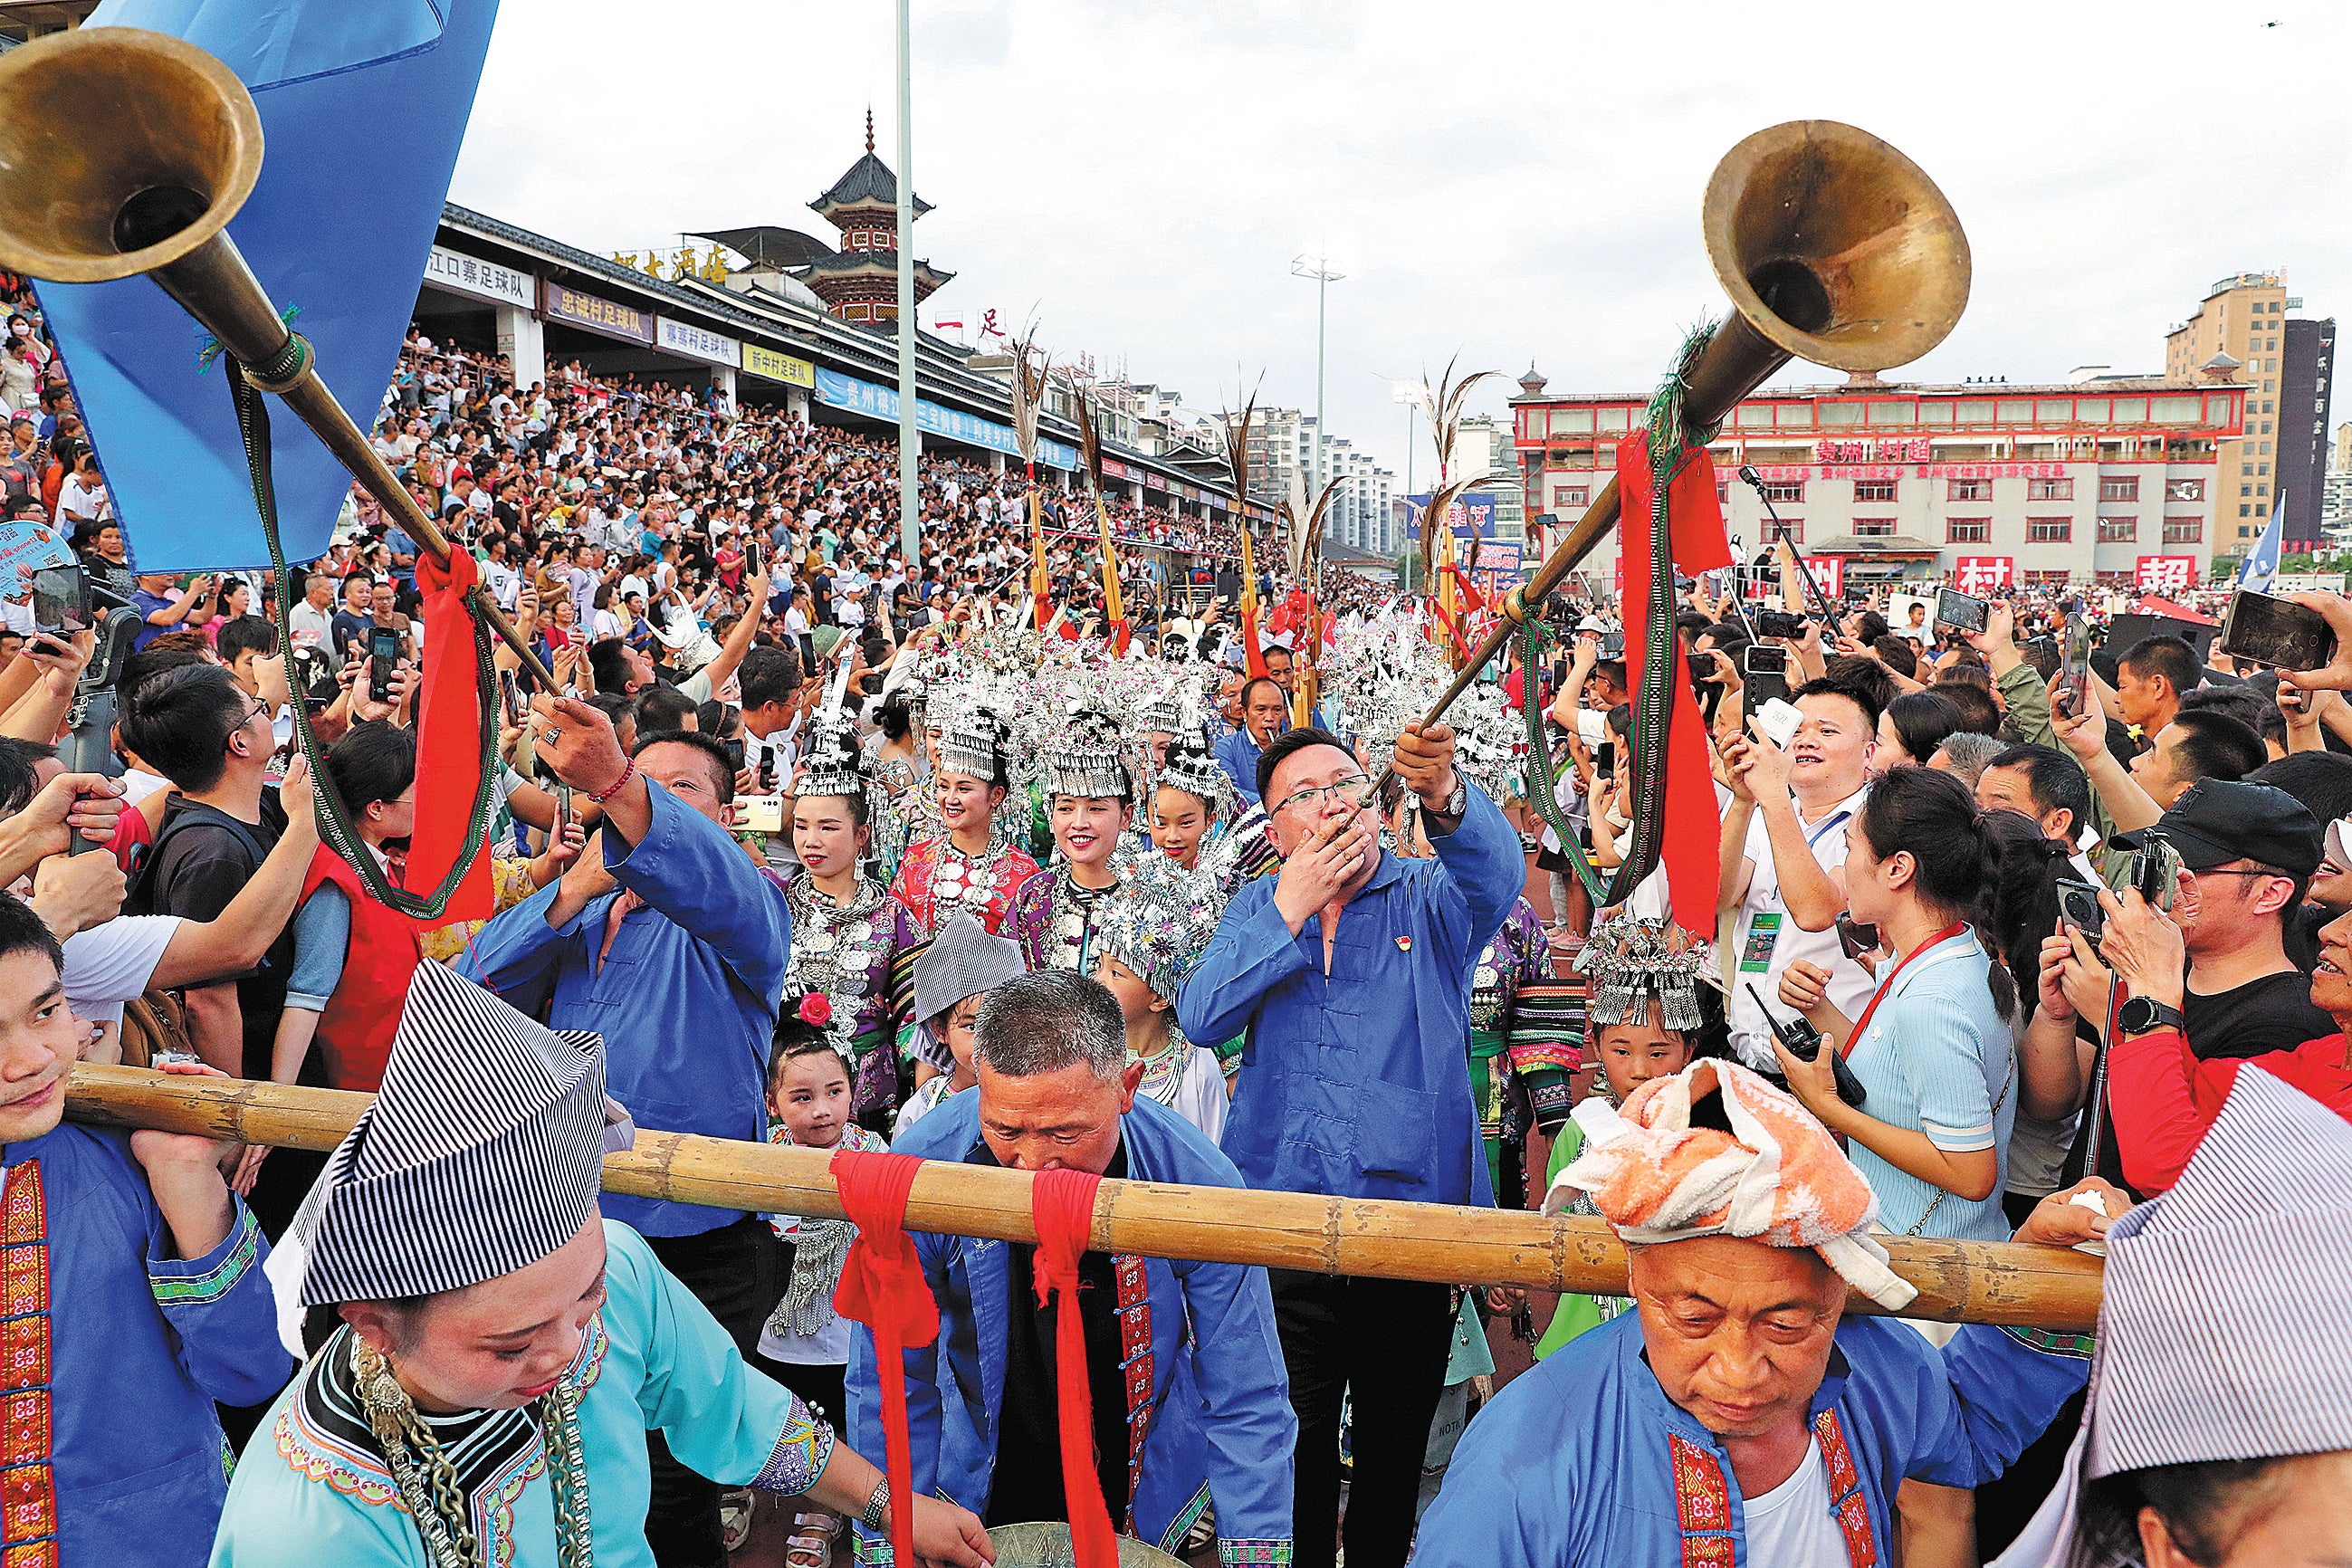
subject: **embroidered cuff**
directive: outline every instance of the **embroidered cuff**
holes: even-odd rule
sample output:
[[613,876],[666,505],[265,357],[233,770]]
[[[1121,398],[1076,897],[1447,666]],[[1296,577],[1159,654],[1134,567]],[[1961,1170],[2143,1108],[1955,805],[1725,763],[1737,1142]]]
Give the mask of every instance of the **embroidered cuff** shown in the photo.
[[1537,1129],[1549,1135],[1555,1132],[1568,1121],[1571,1108],[1572,1086],[1567,1075],[1555,1068],[1546,1068],[1523,1076]]
[[894,1549],[887,1531],[870,1531],[860,1522],[852,1521],[855,1536],[854,1562],[861,1568],[884,1568],[894,1563]]
[[752,1489],[790,1496],[804,1494],[814,1483],[827,1464],[836,1437],[831,1426],[814,1419],[803,1404],[794,1395],[790,1415],[776,1445],[762,1468],[749,1484]]
[[232,1194],[236,1213],[231,1231],[220,1245],[203,1258],[187,1261],[150,1257],[147,1271],[156,1303],[164,1308],[203,1306],[219,1300],[252,1269],[261,1251],[261,1233],[249,1209]]
[[2019,1327],[2004,1326],[2002,1331],[2027,1347],[2046,1353],[2078,1359],[2089,1359],[2095,1343],[2095,1334],[2062,1332]]
[[1292,1563],[1293,1543],[1289,1541],[1227,1540],[1221,1538],[1219,1542],[1219,1561],[1226,1568],[1235,1565],[1276,1565],[1285,1568]]

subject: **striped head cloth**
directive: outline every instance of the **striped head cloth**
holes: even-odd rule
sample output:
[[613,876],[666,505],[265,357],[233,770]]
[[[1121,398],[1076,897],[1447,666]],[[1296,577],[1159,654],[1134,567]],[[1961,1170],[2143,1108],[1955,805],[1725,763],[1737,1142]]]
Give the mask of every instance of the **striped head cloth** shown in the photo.
[[293,1227],[310,1254],[299,1297],[300,1306],[422,1296],[455,1289],[518,1270],[562,1247],[583,1225],[600,1188],[607,1116],[603,1042],[595,1033],[552,1032],[442,965],[425,964],[414,976],[378,1096],[333,1154]]
[[2352,1125],[2305,1094],[2257,1068],[2242,1068],[2219,1116],[2171,1190],[2116,1220],[2109,1233],[2084,1473],[2092,1479],[2158,1465],[2352,1450],[2352,1408],[2338,1374],[2352,1363]]
[[1617,1110],[1597,1096],[1582,1101],[1573,1113],[1586,1142],[1581,1154],[1559,1173],[1545,1204],[1546,1212],[1558,1213],[1575,1191],[1585,1192],[1627,1243],[1652,1244],[1722,1236],[1814,1250],[1853,1287],[1890,1310],[1906,1306],[1916,1289],[1891,1271],[1885,1249],[1868,1234],[1879,1208],[1867,1182],[1818,1121],[1791,1096],[1736,1062],[1703,1058],[1678,1074],[1643,1084]]

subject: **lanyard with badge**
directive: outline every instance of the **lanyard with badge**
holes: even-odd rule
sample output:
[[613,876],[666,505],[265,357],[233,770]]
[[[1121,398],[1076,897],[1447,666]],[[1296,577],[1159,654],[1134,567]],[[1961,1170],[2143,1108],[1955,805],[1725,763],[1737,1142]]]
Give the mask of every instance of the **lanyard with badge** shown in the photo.
[[[1741,973],[1768,973],[1785,916],[1784,909],[1757,911],[1750,919],[1739,955],[1738,969]],[[1806,834],[1807,850],[1811,851],[1833,831],[1841,829],[1853,814],[1849,808],[1840,808]],[[1773,900],[1779,902],[1780,895],[1776,879]]]

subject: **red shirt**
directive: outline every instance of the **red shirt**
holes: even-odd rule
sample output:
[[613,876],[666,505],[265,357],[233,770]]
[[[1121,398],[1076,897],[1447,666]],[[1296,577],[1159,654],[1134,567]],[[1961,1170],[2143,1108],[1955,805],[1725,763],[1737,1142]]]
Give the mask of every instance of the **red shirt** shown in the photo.
[[2136,1191],[2152,1194],[2174,1184],[2218,1114],[2241,1068],[2251,1065],[2267,1071],[2352,1121],[2352,1061],[2347,1061],[2347,1039],[2342,1033],[2309,1040],[2291,1051],[2277,1051],[2248,1058],[2200,1060],[2193,1055],[2184,1036],[2177,1030],[2164,1029],[2121,1038],[2109,1054],[2107,1095],[2125,1179]]

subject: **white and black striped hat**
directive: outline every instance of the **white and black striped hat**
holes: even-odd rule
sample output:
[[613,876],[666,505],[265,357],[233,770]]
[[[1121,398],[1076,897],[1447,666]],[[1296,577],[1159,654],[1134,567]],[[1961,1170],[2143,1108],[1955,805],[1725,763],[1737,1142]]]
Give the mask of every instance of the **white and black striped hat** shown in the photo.
[[2242,1068],[2218,1118],[2172,1189],[2119,1219],[2109,1233],[2084,1471],[2091,1479],[2152,1466],[2290,1456],[2352,1449],[2352,1407],[2336,1377],[2315,1370],[2352,1366],[2352,1125],[2310,1097],[2252,1066]]
[[300,1306],[430,1295],[509,1274],[551,1254],[577,1234],[599,1192],[607,1119],[603,1039],[592,1032],[553,1032],[441,965],[426,963],[415,973],[378,1096],[334,1153],[296,1224],[310,1251],[299,1297]]

